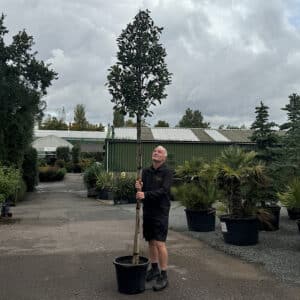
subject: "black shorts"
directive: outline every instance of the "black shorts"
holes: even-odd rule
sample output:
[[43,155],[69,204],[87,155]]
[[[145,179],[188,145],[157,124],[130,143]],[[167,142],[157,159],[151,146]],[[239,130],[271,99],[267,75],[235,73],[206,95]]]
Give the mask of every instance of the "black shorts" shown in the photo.
[[168,219],[167,217],[159,218],[160,219],[156,218],[157,219],[145,217],[143,219],[143,235],[146,241],[154,240],[159,241],[165,242],[167,238],[168,230]]

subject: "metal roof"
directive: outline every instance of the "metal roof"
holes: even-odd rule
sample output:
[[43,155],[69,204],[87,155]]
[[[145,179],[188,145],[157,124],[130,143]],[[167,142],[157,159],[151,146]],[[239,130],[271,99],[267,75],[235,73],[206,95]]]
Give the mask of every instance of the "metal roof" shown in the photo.
[[196,135],[195,135],[191,129],[183,128],[173,128],[163,127],[161,128],[152,128],[152,133],[155,140],[163,140],[168,141],[166,140],[177,141],[199,141],[199,140]]
[[107,132],[93,131],[81,131],[61,130],[34,130],[34,137],[37,138],[44,137],[50,135],[54,135],[61,138],[68,139],[87,139],[100,140],[104,140],[106,137]]
[[207,133],[214,141],[221,142],[230,142],[230,139],[229,139],[216,130],[212,129],[204,129],[205,133]]
[[54,135],[49,135],[37,139],[32,143],[32,147],[36,149],[38,151],[56,151],[56,148],[59,147],[69,147],[71,150],[73,147],[73,145],[67,141],[61,138]]

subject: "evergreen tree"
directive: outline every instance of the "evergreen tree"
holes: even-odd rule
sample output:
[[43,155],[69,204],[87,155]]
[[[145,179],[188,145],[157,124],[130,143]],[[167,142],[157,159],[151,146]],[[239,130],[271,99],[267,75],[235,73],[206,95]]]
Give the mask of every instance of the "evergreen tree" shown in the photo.
[[32,52],[32,47],[34,44],[33,37],[28,35],[24,30],[14,36],[10,45],[5,45],[5,35],[9,32],[4,25],[4,15],[0,15],[0,146],[0,161],[7,163],[13,163],[21,167],[26,149],[27,149],[32,141],[34,122],[41,119],[43,110],[45,107],[45,102],[41,99],[46,93],[47,88],[51,85],[52,80],[56,79],[57,74],[52,70],[50,70],[48,65],[43,62],[36,59],[37,52]]
[[251,126],[251,129],[253,129],[253,133],[251,137],[252,141],[256,142],[258,149],[258,157],[266,162],[266,163],[272,161],[272,156],[271,147],[275,147],[278,143],[278,136],[273,128],[278,125],[273,122],[269,122],[269,115],[268,111],[269,107],[263,104],[262,100],[259,106],[255,107],[256,119]]
[[188,128],[209,128],[209,123],[205,122],[203,122],[203,118],[202,113],[198,110],[193,111],[192,109],[188,108],[187,108],[184,115],[183,116],[179,122],[177,126],[179,127]]
[[87,129],[89,124],[86,118],[85,106],[82,104],[78,104],[75,106],[74,113],[74,121],[72,125],[72,129],[82,131]]
[[49,115],[43,122],[40,127],[40,129],[45,130],[68,130],[68,126],[63,120],[59,119],[55,118],[57,117],[51,116]]

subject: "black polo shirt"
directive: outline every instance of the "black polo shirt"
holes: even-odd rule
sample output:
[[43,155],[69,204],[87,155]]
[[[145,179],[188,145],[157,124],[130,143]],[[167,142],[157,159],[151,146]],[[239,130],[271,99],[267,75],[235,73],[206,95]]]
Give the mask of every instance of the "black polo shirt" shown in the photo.
[[170,208],[170,190],[172,182],[173,176],[173,172],[164,164],[155,170],[152,166],[143,170],[142,174],[143,190],[145,194],[145,198],[143,202],[143,210],[144,218],[152,218],[157,219],[164,217],[168,217]]

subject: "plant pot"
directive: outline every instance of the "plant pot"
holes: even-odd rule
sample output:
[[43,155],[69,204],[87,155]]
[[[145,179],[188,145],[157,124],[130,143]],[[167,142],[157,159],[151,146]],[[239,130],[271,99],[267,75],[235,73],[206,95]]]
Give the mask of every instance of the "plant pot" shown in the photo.
[[185,209],[186,216],[187,220],[188,228],[191,231],[203,232],[214,231],[215,229],[215,217],[216,211],[213,207],[205,210],[197,210]]
[[250,245],[254,245],[258,243],[258,220],[256,216],[244,217],[245,218],[228,215],[224,215],[220,217],[222,233],[224,238],[225,243],[242,246]]
[[287,208],[288,215],[291,220],[293,220],[300,219],[300,208]]
[[149,263],[148,258],[140,256],[139,259],[139,264],[132,264],[132,256],[123,256],[121,257],[117,257],[113,262],[115,266],[117,279],[118,291],[125,294],[135,294],[143,292],[145,290],[146,276],[147,270]]
[[96,188],[95,187],[91,187],[87,189],[87,197],[96,197],[98,193],[97,192]]
[[300,232],[300,219],[299,219],[297,220],[296,221],[296,222],[298,226],[299,234]]
[[259,230],[270,231],[274,231],[279,229],[280,213],[281,207],[277,205],[272,205],[274,206],[269,206],[262,208],[264,209],[271,214],[270,218],[272,219],[268,220],[268,223],[264,222],[263,223],[260,219],[258,223],[259,225]]
[[101,189],[103,190],[98,190],[98,199],[107,200],[113,200],[113,192],[107,189]]

